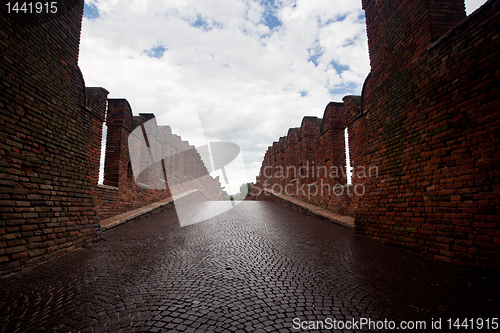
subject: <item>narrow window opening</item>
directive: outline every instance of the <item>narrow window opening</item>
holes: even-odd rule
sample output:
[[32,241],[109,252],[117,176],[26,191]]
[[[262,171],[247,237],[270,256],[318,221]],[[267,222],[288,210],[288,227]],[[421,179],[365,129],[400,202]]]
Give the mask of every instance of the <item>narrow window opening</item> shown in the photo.
[[101,151],[99,169],[99,177],[98,184],[102,185],[104,182],[104,167],[106,151],[107,131],[107,126],[105,121],[103,124],[102,136],[101,141]]
[[346,160],[346,168],[347,184],[352,184],[352,172],[350,160],[349,138],[348,131],[347,127],[346,126],[344,136],[345,136],[345,140]]

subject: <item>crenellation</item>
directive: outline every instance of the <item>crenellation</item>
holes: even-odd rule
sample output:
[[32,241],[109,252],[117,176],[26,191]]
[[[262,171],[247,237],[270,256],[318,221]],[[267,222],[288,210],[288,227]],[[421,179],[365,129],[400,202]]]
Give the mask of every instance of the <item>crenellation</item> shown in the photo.
[[305,117],[304,117],[301,124],[300,131],[301,137],[300,135],[301,140],[306,137],[309,137],[318,135],[320,131],[320,127],[318,121],[319,119],[316,117],[307,116]]
[[[423,255],[454,264],[496,270],[500,267],[500,204],[499,138],[500,120],[500,53],[483,51],[499,48],[500,0],[490,0],[466,19],[463,1],[444,1],[418,0],[412,1],[364,0],[371,67],[371,72],[366,79],[361,96],[344,96],[343,103],[328,103],[319,134],[313,117],[304,117],[297,145],[287,145],[285,166],[303,166],[309,160],[309,171],[319,171],[332,168],[346,169],[344,128],[348,129],[350,163],[353,169],[352,185],[347,185],[345,174],[332,177],[317,173],[298,180],[307,185],[306,193],[294,192],[297,187],[289,177],[285,186],[266,186],[266,182],[276,184],[273,173],[264,174],[263,170],[276,167],[266,155],[252,193],[261,200],[275,200],[268,196],[260,195],[260,190],[268,188],[355,218],[356,231],[378,240],[411,249]],[[316,186],[334,185],[339,192],[315,192]],[[293,132],[290,128],[287,141],[292,142]]]
[[343,102],[345,109],[345,118],[346,126],[347,126],[354,121],[359,117],[362,115],[361,96],[357,96],[349,95],[350,96],[346,96],[343,98]]
[[287,139],[286,144],[287,142],[287,147],[291,145],[294,145],[298,143],[300,136],[300,128],[290,128],[286,137]]
[[[128,149],[128,135],[155,115],[149,114],[133,116],[131,107],[126,99],[108,99],[108,90],[97,87],[86,87],[78,62],[80,34],[84,0],[72,0],[70,8],[69,2],[59,3],[63,16],[40,25],[27,27],[25,22],[6,12],[6,6],[0,6],[0,16],[5,24],[0,25],[0,97],[0,237],[0,275],[7,274],[63,254],[98,240],[100,232],[99,220],[164,199],[172,195],[168,187],[164,190],[146,190],[137,186],[133,176]],[[102,135],[104,121],[108,129],[106,144],[105,173],[104,185],[98,185]],[[208,197],[218,200],[220,196],[219,178],[203,177],[203,189]],[[192,172],[191,166],[184,173]]]
[[[124,144],[127,140],[129,135],[132,130],[132,113],[129,103],[124,99],[108,99],[108,107],[106,117],[107,134],[106,143],[106,153],[104,173],[104,185],[118,187],[123,181],[120,176],[126,174],[122,171],[128,164],[128,152],[127,148]],[[130,123],[126,120],[130,118]]]
[[[290,129],[267,149],[259,175],[252,189],[253,197],[258,197],[262,189],[271,189],[355,218],[356,232],[381,241],[408,248],[423,255],[454,264],[496,270],[500,267],[500,153],[500,85],[499,54],[500,0],[490,0],[466,19],[463,0],[362,0],[366,20],[371,71],[366,79],[360,96],[344,96],[343,103],[329,102],[322,118],[305,116],[299,127]],[[61,18],[27,30],[1,7],[0,12],[6,23],[0,26],[0,68],[2,101],[0,105],[0,268],[2,274],[42,262],[98,240],[101,220],[166,198],[189,189],[202,189],[205,195],[216,200],[220,199],[220,180],[210,176],[198,153],[167,126],[157,126],[154,113],[142,113],[134,117],[127,99],[108,99],[109,92],[103,88],[86,86],[77,62],[84,0],[75,0],[76,5]],[[103,186],[97,185],[103,122],[108,128]],[[134,179],[131,159],[148,167],[152,159],[150,152],[165,157]],[[130,133],[140,127],[146,142],[144,147],[128,147]],[[352,184],[347,181],[344,131],[347,127],[350,162],[353,169]],[[166,173],[175,175],[174,183],[165,184]],[[137,156],[129,156],[129,148],[142,152]]]
[[[10,271],[34,264],[92,242],[95,235],[96,220],[92,195],[96,174],[91,168],[96,165],[97,158],[88,158],[88,150],[96,152],[101,149],[96,142],[98,134],[87,137],[87,132],[95,129],[100,117],[98,98],[92,101],[92,95],[86,92],[84,82],[77,64],[79,38],[72,35],[80,30],[83,0],[67,18],[66,23],[55,19],[45,25],[28,29],[6,12],[6,6],[1,6],[0,13],[6,23],[1,25],[0,62],[0,93],[2,100],[0,107],[0,154],[1,158],[0,187],[1,200],[0,221],[0,272]],[[45,39],[48,29],[54,32],[56,47]],[[46,65],[40,66],[33,65],[42,61]],[[29,45],[39,45],[35,50]],[[56,36],[72,36],[64,39]],[[77,231],[77,224],[82,227]]]

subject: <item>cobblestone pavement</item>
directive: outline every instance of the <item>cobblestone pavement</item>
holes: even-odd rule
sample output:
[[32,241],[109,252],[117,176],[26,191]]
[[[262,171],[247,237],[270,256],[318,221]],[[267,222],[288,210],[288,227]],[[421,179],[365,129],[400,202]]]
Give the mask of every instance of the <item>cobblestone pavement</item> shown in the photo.
[[[293,327],[316,328],[322,324],[340,325],[340,321],[379,320],[394,321],[398,326],[403,321],[425,320],[429,331],[433,319],[442,318],[442,331],[447,331],[447,318],[465,318],[484,319],[500,317],[499,278],[420,257],[406,251],[354,234],[348,229],[265,202],[244,202],[234,209],[206,221],[180,228],[174,210],[124,224],[104,233],[105,240],[85,249],[80,249],[32,269],[0,280],[0,329],[4,332],[43,332],[50,331],[73,332],[143,332],[209,332],[281,332],[300,331]],[[196,212],[210,211],[228,203],[212,202],[193,208]],[[380,331],[372,327],[362,326],[364,331]]]

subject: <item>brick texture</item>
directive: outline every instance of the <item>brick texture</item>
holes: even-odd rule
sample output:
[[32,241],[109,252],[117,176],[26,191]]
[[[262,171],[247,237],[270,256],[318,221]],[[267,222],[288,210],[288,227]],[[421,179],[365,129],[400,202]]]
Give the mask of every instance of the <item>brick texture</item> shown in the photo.
[[[490,0],[469,17],[465,17],[464,1],[396,0],[362,0],[366,16],[371,71],[365,82],[361,97],[347,95],[343,100],[344,120],[337,119],[339,126],[348,126],[350,157],[352,167],[377,167],[377,175],[371,177],[353,172],[353,189],[365,189],[364,195],[308,198],[310,202],[356,217],[356,231],[373,238],[411,249],[423,255],[451,263],[498,271],[500,266],[500,197],[500,163],[499,159],[500,127],[500,21],[500,0]],[[319,133],[314,131],[315,143],[299,143],[307,137],[301,133],[298,141],[289,140],[289,161],[299,158],[303,163],[314,155],[316,164],[328,165],[325,146],[335,145],[339,156],[343,150],[340,135],[322,143]],[[267,180],[263,172],[266,166],[275,167],[275,149],[269,149],[264,158],[261,173],[254,185],[254,195],[263,187],[270,187],[278,181],[272,177]],[[338,156],[338,165],[344,165]]]
[[[327,105],[322,119],[315,117],[304,117],[300,128],[293,128],[288,131],[288,135],[283,137],[268,148],[257,181],[252,187],[253,198],[257,198],[261,190],[267,188],[279,193],[293,196],[330,210],[348,215],[353,215],[353,204],[352,187],[347,185],[345,143],[344,131],[346,126],[345,104],[332,102]],[[359,97],[352,97],[358,103]]]
[[[107,134],[103,185],[98,185],[96,191],[96,210],[100,220],[144,206],[192,189],[200,189],[210,200],[220,200],[220,183],[218,177],[214,179],[209,174],[198,152],[186,141],[182,141],[181,137],[173,134],[169,126],[156,126],[155,115],[150,113],[133,116],[129,103],[124,99],[109,99],[106,124],[108,130]],[[149,168],[138,176],[133,175],[129,152],[129,136],[133,130],[138,129],[145,131],[145,125],[149,134],[155,135],[146,135],[149,146],[155,145],[161,150],[162,161]],[[149,166],[150,158],[148,151],[139,147],[134,147],[136,151],[140,151],[139,161]]]
[[0,7],[0,144],[0,271],[7,271],[39,262],[65,253],[93,241],[98,225],[92,199],[93,183],[91,171],[96,162],[89,159],[89,151],[95,151],[94,138],[87,139],[87,132],[92,128],[95,116],[86,107],[86,93],[82,74],[77,66],[83,1],[58,2],[60,14],[57,18],[38,24],[30,24],[14,14],[8,14],[6,5]]
[[[58,14],[48,15],[7,13],[7,6],[0,6],[0,274],[4,274],[44,261],[95,241],[100,230],[99,220],[165,198],[178,191],[201,187],[207,196],[216,200],[220,197],[220,183],[208,175],[200,159],[191,151],[183,150],[176,165],[180,173],[191,179],[195,170],[201,178],[198,182],[182,182],[176,185],[174,190],[148,190],[137,187],[131,172],[128,153],[127,137],[131,130],[145,121],[143,116],[133,117],[130,105],[126,100],[107,99],[108,91],[102,88],[86,88],[78,63],[81,24],[84,0],[57,1]],[[105,120],[108,126],[105,185],[97,186],[101,149],[102,125]],[[177,137],[173,147],[190,146]]]

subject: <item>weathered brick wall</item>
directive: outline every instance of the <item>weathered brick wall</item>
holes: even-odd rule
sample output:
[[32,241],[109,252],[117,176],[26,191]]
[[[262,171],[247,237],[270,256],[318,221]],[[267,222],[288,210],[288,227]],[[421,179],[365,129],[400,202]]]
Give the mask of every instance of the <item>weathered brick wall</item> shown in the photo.
[[87,138],[87,130],[93,126],[93,114],[86,107],[84,80],[77,65],[83,4],[83,0],[58,2],[58,14],[52,19],[47,16],[39,16],[39,22],[28,15],[7,14],[5,5],[0,6],[0,154],[0,273],[33,264],[64,253],[93,241],[98,224],[93,206],[92,195],[92,168],[95,162],[89,159],[88,150],[96,148],[92,138]]
[[[357,150],[353,157],[357,165],[378,165],[380,174],[378,179],[364,180],[368,191],[356,215],[361,232],[371,237],[413,249],[425,255],[456,264],[496,269],[500,266],[499,194],[500,86],[500,47],[499,0],[489,1],[477,12],[466,19],[436,42],[450,26],[459,22],[464,16],[463,1],[429,2],[417,7],[417,1],[382,1],[383,5],[367,0],[362,2],[366,11],[372,73],[367,80],[363,94],[363,115],[349,124],[349,133],[359,133],[357,138],[352,138],[350,146]],[[377,22],[376,16],[394,16],[392,7],[384,10],[384,6],[397,6],[402,21]],[[405,36],[398,42],[392,41],[393,48],[386,48],[381,36]],[[428,23],[426,17],[440,17],[449,18],[444,26]],[[414,18],[411,24],[404,24],[410,18]],[[378,59],[388,59],[381,64]]]
[[[365,82],[361,97],[347,95],[343,100],[345,120],[335,120],[339,127],[348,125],[351,164],[354,168],[352,190],[364,194],[324,198],[320,197],[302,198],[321,206],[338,211],[355,216],[357,231],[373,238],[412,249],[424,255],[455,264],[498,270],[500,266],[500,159],[499,147],[500,135],[500,22],[500,0],[490,0],[478,11],[465,19],[464,1],[396,0],[364,0],[371,65],[371,72]],[[323,152],[328,145],[340,143],[340,135],[334,139],[310,141],[291,145],[289,154],[299,156],[303,160],[308,158],[306,150],[316,150],[315,161],[323,165],[328,164]],[[261,186],[271,188],[277,181],[271,178],[266,185],[263,169],[273,160],[274,150],[269,149],[264,159],[261,171],[253,190],[254,198]],[[344,164],[338,156],[338,165]]]
[[[6,274],[60,255],[94,241],[100,229],[99,219],[159,200],[171,194],[168,189],[152,191],[138,188],[134,183],[128,159],[127,135],[133,127],[134,120],[128,103],[124,100],[107,100],[108,92],[102,88],[85,88],[83,77],[77,64],[84,0],[57,1],[57,14],[7,14],[7,6],[0,7],[0,274]],[[106,182],[112,186],[97,186],[101,146],[102,127],[108,106],[108,127],[112,133],[108,145],[110,153],[107,162]],[[210,198],[218,199],[220,195],[219,181],[208,176],[199,180],[204,191]],[[204,169],[191,151],[188,158],[181,158],[186,175],[196,170],[200,176]],[[191,188],[183,183],[178,186],[179,191]]]
[[267,188],[279,193],[289,195],[301,199],[330,210],[349,215],[353,214],[352,196],[347,188],[345,142],[344,134],[345,126],[345,112],[343,103],[331,103],[327,105],[322,119],[315,117],[304,117],[300,128],[289,129],[287,136],[283,137],[268,148],[257,181],[252,187],[252,195],[255,200],[262,190]]
[[[131,107],[125,99],[109,99],[106,121],[108,132],[106,142],[104,177],[103,185],[97,186],[96,209],[100,220],[144,206],[170,197],[192,189],[200,189],[210,200],[220,200],[220,183],[218,177],[215,179],[210,176],[200,156],[193,147],[186,141],[182,141],[181,137],[173,134],[169,126],[157,126],[154,113],[142,113],[138,116],[133,116]],[[129,136],[134,129],[139,129],[141,134],[148,132],[145,139],[147,145],[164,158],[160,163],[156,163],[139,175],[133,175],[129,151]],[[149,151],[140,146],[135,146],[133,151],[139,152],[135,158],[146,167],[151,164]],[[165,178],[165,173],[174,177]]]

